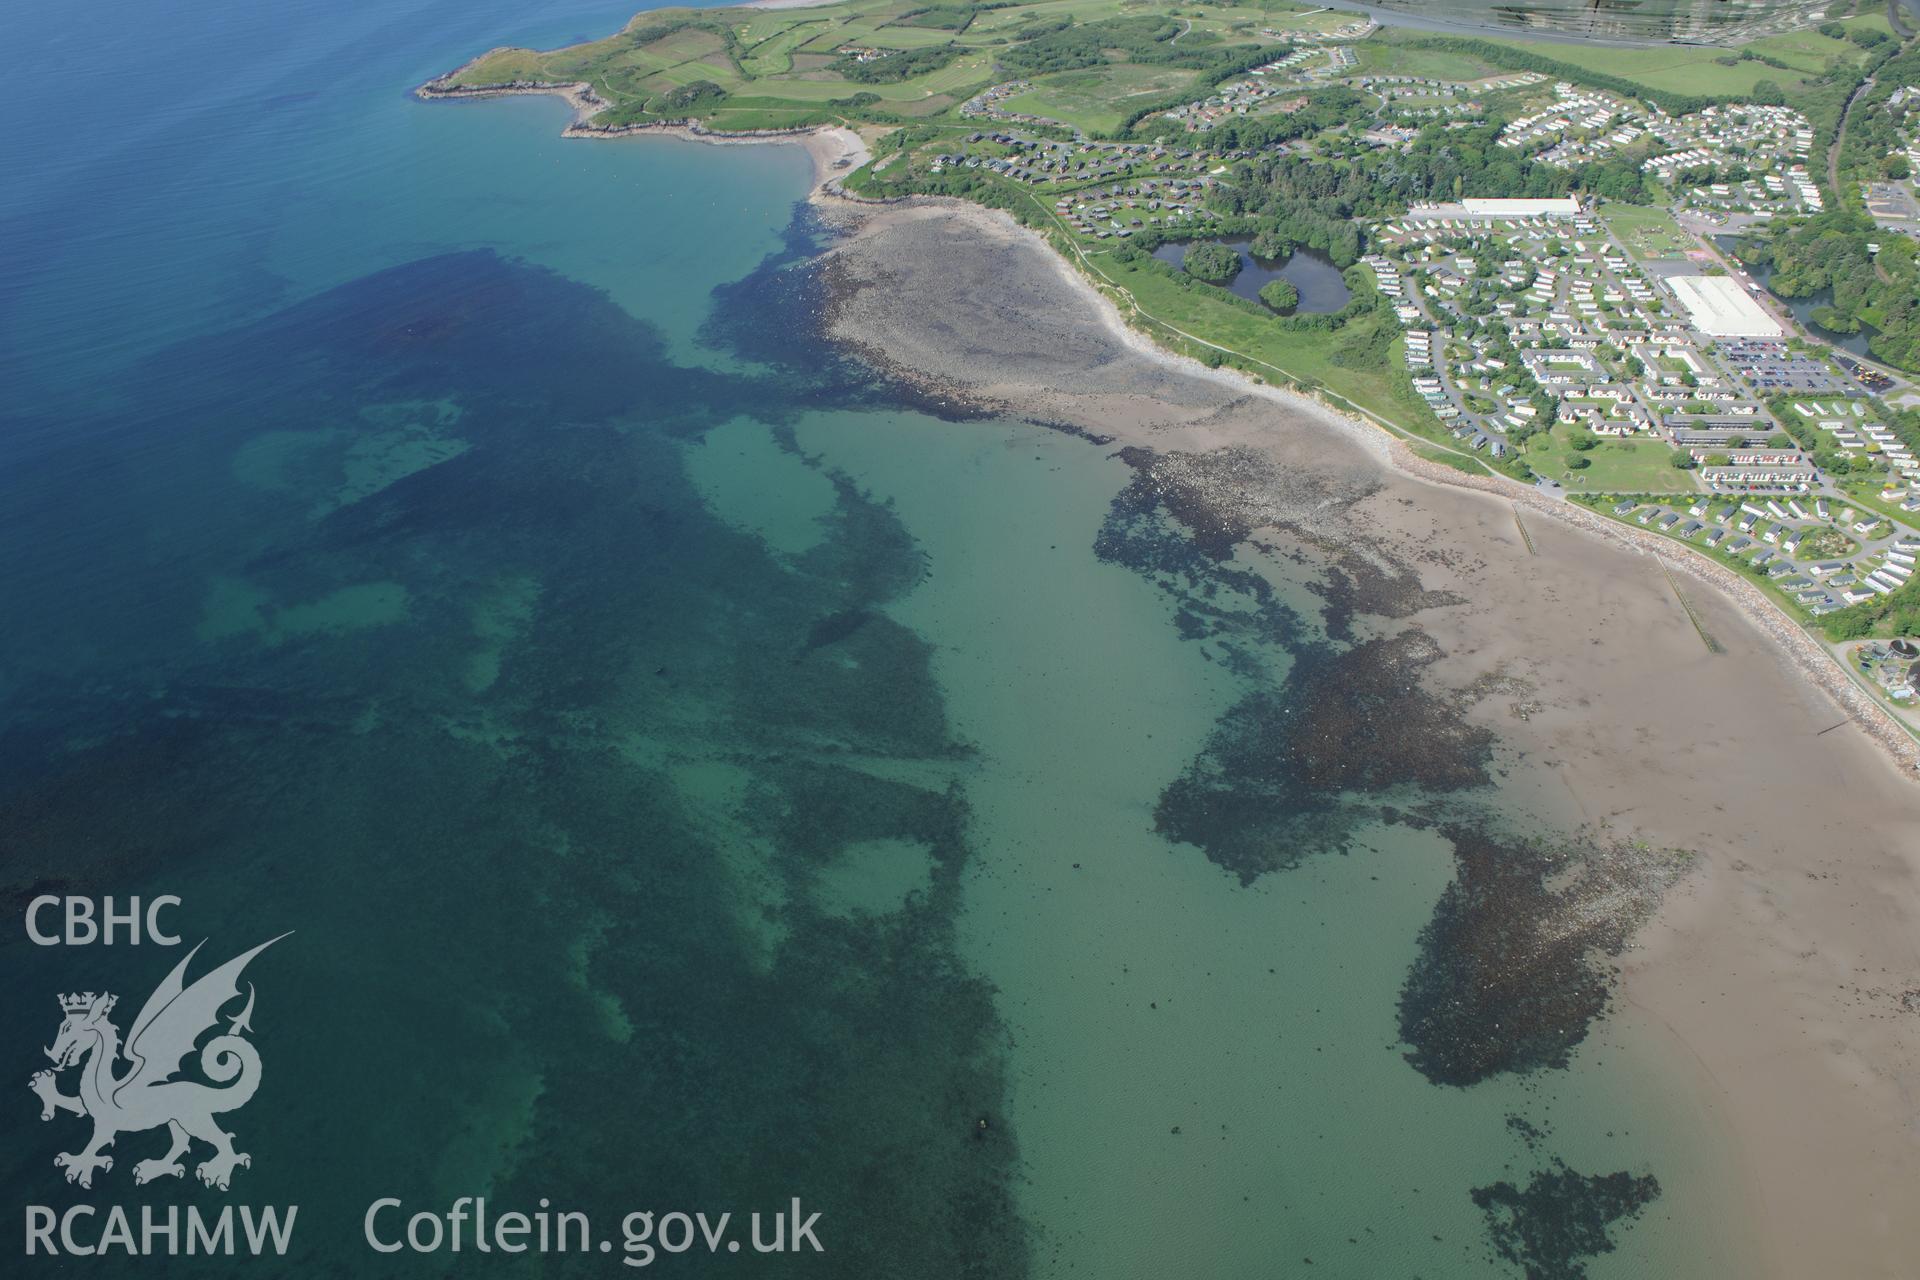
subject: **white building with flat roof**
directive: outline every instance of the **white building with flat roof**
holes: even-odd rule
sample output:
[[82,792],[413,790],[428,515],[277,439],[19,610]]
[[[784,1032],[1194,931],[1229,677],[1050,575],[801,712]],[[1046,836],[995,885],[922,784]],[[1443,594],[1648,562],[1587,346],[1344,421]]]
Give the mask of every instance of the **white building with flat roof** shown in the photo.
[[1574,216],[1580,212],[1578,200],[1572,196],[1559,198],[1524,199],[1518,198],[1469,198],[1460,202],[1469,216],[1482,218]]
[[1410,222],[1425,222],[1443,219],[1478,221],[1503,219],[1550,218],[1571,218],[1581,213],[1578,201],[1575,197],[1537,199],[1471,198],[1451,203],[1418,204],[1412,207],[1407,215]]
[[1783,335],[1783,328],[1745,289],[1738,280],[1727,276],[1683,276],[1668,277],[1666,282],[1688,314],[1694,327],[1704,333],[1716,337],[1777,338]]

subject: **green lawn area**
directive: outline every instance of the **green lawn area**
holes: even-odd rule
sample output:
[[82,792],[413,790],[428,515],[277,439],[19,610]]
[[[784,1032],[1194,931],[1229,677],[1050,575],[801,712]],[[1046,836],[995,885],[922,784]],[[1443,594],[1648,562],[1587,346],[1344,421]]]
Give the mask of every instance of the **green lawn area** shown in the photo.
[[861,84],[838,79],[820,80],[771,79],[753,82],[752,89],[755,94],[813,102],[846,97],[859,92],[872,93],[889,102],[911,101],[935,94],[981,87],[991,81],[990,56],[984,53],[971,53],[938,70],[895,83]]
[[1757,53],[1783,61],[1806,73],[1818,74],[1840,57],[1853,55],[1858,49],[1849,41],[1832,39],[1814,30],[1803,30],[1756,41],[1745,47]]
[[[1452,445],[1427,408],[1396,375],[1398,356],[1390,354],[1389,360],[1340,363],[1341,355],[1364,347],[1376,324],[1392,322],[1364,318],[1337,332],[1291,329],[1276,323],[1271,316],[1244,310],[1206,290],[1185,288],[1169,277],[1138,264],[1117,263],[1105,250],[1088,254],[1090,260],[1116,282],[1133,293],[1141,308],[1157,319],[1285,371],[1295,378],[1317,381],[1381,417]],[[1279,375],[1256,367],[1250,370],[1276,382]],[[1167,345],[1184,350],[1186,345],[1172,338]]]
[[978,15],[968,29],[969,38],[990,34],[1012,34],[1027,26],[1069,17],[1078,22],[1091,22],[1139,11],[1122,0],[1047,0],[1042,3],[989,10]]
[[[1819,73],[1843,58],[1859,61],[1863,52],[1849,40],[1830,38],[1810,28],[1761,39],[1743,47],[1758,54],[1775,58],[1813,74]],[[1892,30],[1883,11],[1841,20],[1841,25],[1850,30],[1870,29],[1891,36]]]
[[1310,31],[1323,33],[1331,31],[1355,21],[1359,15],[1321,7],[1314,8],[1290,15],[1242,9],[1242,13],[1259,12],[1259,26],[1279,31]]
[[767,76],[785,74],[793,69],[791,56],[794,50],[818,34],[820,29],[813,24],[804,24],[770,35],[754,36],[752,30],[754,24],[750,23],[736,29],[746,50],[742,57],[742,67],[750,76]]
[[1920,527],[1920,521],[1914,513],[1901,511],[1897,503],[1887,502],[1880,497],[1882,482],[1878,479],[1848,479],[1839,482],[1847,501],[1858,510],[1863,518],[1868,514],[1881,516],[1908,530]]
[[[1116,17],[1165,12],[1179,19],[1191,20],[1193,30],[1239,41],[1259,41],[1261,28],[1326,30],[1354,20],[1356,15],[1323,9],[1306,17],[1317,5],[1260,4],[1244,6],[1220,4],[1166,5],[1146,0],[1045,0],[1034,4],[1022,4],[980,12],[966,31],[967,39],[999,35],[1016,35],[1026,27],[1067,17],[1082,23]],[[902,11],[926,5],[902,0],[895,6]]]
[[1771,80],[1789,90],[1802,83],[1804,78],[1757,61],[1743,61],[1730,68],[1715,61],[1728,55],[1727,49],[1709,46],[1613,47],[1568,42],[1548,44],[1499,38],[1497,42],[1602,74],[1621,77],[1652,89],[1684,94],[1733,96],[1749,94],[1761,80]]
[[1695,247],[1695,242],[1683,232],[1662,207],[1621,204],[1608,204],[1599,211],[1602,220],[1639,260],[1683,258],[1688,250]]
[[1398,43],[1389,28],[1357,46],[1358,62],[1353,75],[1404,75],[1462,82],[1473,81],[1501,73],[1501,69],[1471,55],[1454,51],[1410,48]]
[[1199,98],[1211,92],[1211,86],[1201,83],[1192,70],[1127,64],[1054,74],[1036,81],[1032,90],[1015,96],[1006,103],[1007,110],[1052,119],[1093,134],[1112,134],[1136,105],[1186,91]]
[[[1740,51],[1710,46],[1680,46],[1623,48],[1567,43],[1541,44],[1502,38],[1503,43],[1593,71],[1630,80],[1652,89],[1694,95],[1745,95],[1761,81],[1771,81],[1789,92],[1841,62],[1860,64],[1868,55],[1851,41],[1830,39],[1811,29],[1763,38],[1742,48],[1786,64],[1790,71],[1755,60],[1742,61],[1733,66],[1722,66],[1718,60]],[[1876,13],[1845,20],[1846,27],[1890,31],[1883,14]]]
[[1689,473],[1673,468],[1669,461],[1672,451],[1669,445],[1657,440],[1605,439],[1586,454],[1592,465],[1581,471],[1570,471],[1565,463],[1572,453],[1564,427],[1558,427],[1529,439],[1524,458],[1537,473],[1565,484],[1570,492],[1619,493],[1688,493],[1696,490]]

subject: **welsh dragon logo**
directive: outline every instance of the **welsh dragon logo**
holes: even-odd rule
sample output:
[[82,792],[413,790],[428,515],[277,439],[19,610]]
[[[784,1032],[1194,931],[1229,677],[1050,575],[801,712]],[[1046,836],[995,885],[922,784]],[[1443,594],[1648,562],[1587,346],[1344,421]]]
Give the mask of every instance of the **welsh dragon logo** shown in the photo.
[[[220,1010],[239,996],[238,979],[247,964],[279,937],[242,954],[187,985],[184,974],[201,946],[194,947],[150,996],[135,1019],[124,1043],[109,1017],[118,1000],[113,994],[78,993],[59,997],[64,1018],[53,1046],[44,1051],[56,1066],[33,1075],[29,1087],[41,1098],[43,1122],[64,1111],[93,1119],[93,1136],[82,1150],[53,1157],[69,1181],[90,1189],[95,1171],[110,1171],[114,1161],[103,1153],[120,1134],[166,1126],[172,1143],[162,1157],[138,1161],[132,1170],[135,1184],[184,1175],[182,1160],[196,1139],[214,1149],[194,1170],[202,1183],[226,1191],[236,1166],[250,1166],[250,1156],[233,1148],[233,1135],[223,1130],[214,1117],[244,1107],[259,1086],[260,1056],[244,1035],[250,1032],[255,993],[249,983],[245,1008],[228,1019],[228,1030],[209,1039],[199,1050],[199,1070],[213,1085],[177,1078],[201,1037],[220,1022]],[[78,1094],[61,1094],[56,1073],[79,1067]],[[130,1066],[116,1076],[115,1066],[123,1056]]]

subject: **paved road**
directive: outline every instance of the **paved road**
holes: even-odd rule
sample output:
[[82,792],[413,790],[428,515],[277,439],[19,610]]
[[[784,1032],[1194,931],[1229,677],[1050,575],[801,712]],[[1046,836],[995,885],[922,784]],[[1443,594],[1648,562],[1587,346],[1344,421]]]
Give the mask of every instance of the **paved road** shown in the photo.
[[1652,48],[1673,46],[1675,41],[1561,32],[1539,27],[1445,19],[1398,9],[1387,9],[1359,0],[1323,0],[1324,6],[1368,17],[1383,26],[1395,26],[1441,34],[1470,37],[1493,36],[1523,39],[1530,43],[1562,43],[1623,48]]

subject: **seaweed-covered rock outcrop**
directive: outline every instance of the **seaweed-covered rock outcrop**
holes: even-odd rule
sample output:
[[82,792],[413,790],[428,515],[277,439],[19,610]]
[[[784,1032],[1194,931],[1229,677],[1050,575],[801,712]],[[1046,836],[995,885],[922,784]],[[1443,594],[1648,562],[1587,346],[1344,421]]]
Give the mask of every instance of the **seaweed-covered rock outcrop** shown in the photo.
[[1425,632],[1410,628],[1342,650],[1318,644],[1301,650],[1280,688],[1250,693],[1225,714],[1194,764],[1161,794],[1155,825],[1167,837],[1192,843],[1245,883],[1327,848],[1340,847],[1353,823],[1374,816],[1380,797],[1451,792],[1486,784],[1491,734],[1466,721],[1461,698],[1428,685],[1421,676],[1442,654]]
[[1465,1087],[1497,1074],[1563,1066],[1608,1002],[1613,970],[1610,960],[1654,910],[1665,891],[1686,871],[1685,854],[1592,837],[1551,844],[1500,836],[1481,826],[1450,825],[1442,832],[1453,845],[1456,873],[1421,934],[1419,957],[1407,976],[1399,1002],[1399,1026],[1408,1061],[1432,1082]]
[[1600,1175],[1582,1175],[1557,1162],[1555,1167],[1535,1174],[1523,1188],[1505,1180],[1472,1191],[1472,1199],[1485,1215],[1495,1257],[1520,1269],[1528,1280],[1581,1280],[1588,1275],[1585,1260],[1614,1250],[1613,1228],[1633,1221],[1661,1192],[1657,1178],[1623,1171]]

